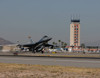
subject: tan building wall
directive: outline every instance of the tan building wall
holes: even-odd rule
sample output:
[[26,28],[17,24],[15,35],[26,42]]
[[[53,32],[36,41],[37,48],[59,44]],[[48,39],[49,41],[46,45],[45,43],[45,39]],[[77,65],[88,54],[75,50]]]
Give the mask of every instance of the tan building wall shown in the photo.
[[74,46],[74,24],[72,22],[70,25],[70,46]]
[[17,47],[16,45],[5,45],[3,46],[2,47],[2,51],[4,52],[15,51]]

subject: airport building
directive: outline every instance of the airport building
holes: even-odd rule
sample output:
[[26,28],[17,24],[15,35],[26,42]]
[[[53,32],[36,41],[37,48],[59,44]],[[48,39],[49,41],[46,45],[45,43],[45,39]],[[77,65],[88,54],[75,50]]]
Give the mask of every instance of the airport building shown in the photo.
[[17,45],[19,44],[13,44],[9,45],[0,45],[0,52],[9,52],[16,51],[18,49]]
[[80,45],[80,19],[71,19],[70,30],[70,46],[79,47]]

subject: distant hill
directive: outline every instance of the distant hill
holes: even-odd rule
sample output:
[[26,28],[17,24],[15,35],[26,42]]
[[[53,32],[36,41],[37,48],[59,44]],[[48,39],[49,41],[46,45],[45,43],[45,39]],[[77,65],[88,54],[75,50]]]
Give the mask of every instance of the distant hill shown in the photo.
[[0,37],[0,45],[2,45],[13,44],[13,43]]

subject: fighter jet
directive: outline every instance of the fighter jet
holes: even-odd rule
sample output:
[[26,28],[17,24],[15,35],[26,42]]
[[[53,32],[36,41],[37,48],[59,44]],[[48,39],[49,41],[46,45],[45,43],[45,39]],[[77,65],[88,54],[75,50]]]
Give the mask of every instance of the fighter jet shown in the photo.
[[21,48],[23,47],[27,47],[29,50],[30,51],[34,52],[32,53],[39,52],[44,52],[42,50],[44,49],[42,48],[49,47],[53,48],[53,45],[49,44],[48,45],[48,41],[49,41],[53,38],[47,37],[49,36],[45,36],[38,41],[39,42],[34,43],[31,38],[30,36],[29,38],[31,42],[30,44],[26,44],[20,45],[22,44],[17,45]]

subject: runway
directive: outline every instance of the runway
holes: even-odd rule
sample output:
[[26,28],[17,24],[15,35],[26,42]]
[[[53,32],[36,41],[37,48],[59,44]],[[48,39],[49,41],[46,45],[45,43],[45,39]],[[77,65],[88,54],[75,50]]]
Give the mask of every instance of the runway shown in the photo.
[[96,68],[100,68],[100,59],[87,59],[89,58],[85,59],[81,58],[83,59],[77,58],[59,58],[61,57],[57,58],[43,57],[24,57],[10,56],[0,56],[0,63],[13,63],[22,64],[26,64],[41,65],[57,65],[64,66],[79,67],[83,67]]

